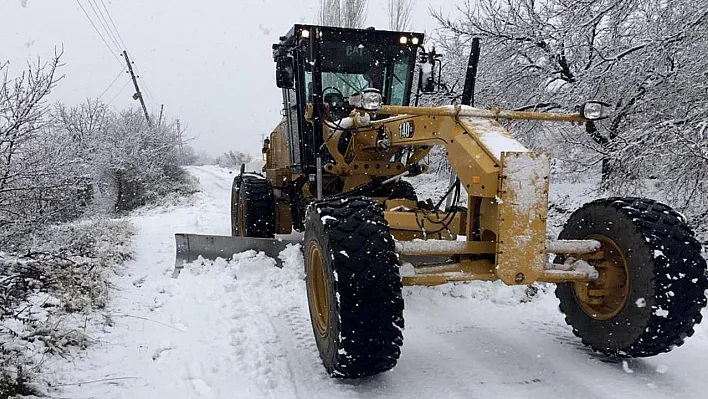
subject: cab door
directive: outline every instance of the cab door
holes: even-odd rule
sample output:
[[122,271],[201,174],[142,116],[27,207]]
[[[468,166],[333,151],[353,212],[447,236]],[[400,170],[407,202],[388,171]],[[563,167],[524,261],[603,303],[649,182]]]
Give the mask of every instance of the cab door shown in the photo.
[[292,166],[299,165],[301,161],[300,139],[299,124],[298,109],[297,94],[295,88],[283,89],[283,100],[285,117],[287,122],[288,139],[289,143],[290,158],[293,164]]

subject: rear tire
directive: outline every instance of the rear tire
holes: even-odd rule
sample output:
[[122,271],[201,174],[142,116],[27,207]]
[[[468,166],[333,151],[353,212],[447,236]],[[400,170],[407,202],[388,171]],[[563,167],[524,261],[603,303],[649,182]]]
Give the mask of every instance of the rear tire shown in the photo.
[[330,376],[342,378],[356,378],[373,375],[389,370],[395,366],[400,355],[400,347],[403,341],[402,330],[404,326],[402,288],[394,246],[394,242],[382,211],[369,201],[356,198],[323,203],[310,209],[306,217],[305,250],[306,279],[311,321],[315,338],[323,364]]
[[275,234],[276,218],[275,201],[272,188],[270,182],[263,178],[253,175],[243,175],[238,193],[239,200],[237,206],[235,235],[243,237],[272,238]]
[[[596,239],[602,243],[606,259],[614,259],[609,263],[605,262],[597,265],[601,278],[589,284],[575,283],[558,284],[556,294],[560,301],[560,309],[566,316],[565,320],[584,344],[609,356],[626,357],[647,357],[670,351],[673,347],[682,345],[685,339],[694,333],[693,326],[701,321],[701,310],[706,304],[705,290],[708,284],[705,273],[707,263],[701,256],[701,246],[681,216],[666,205],[642,198],[611,198],[592,201],[573,213],[560,235],[559,239]],[[587,289],[604,289],[603,295],[589,295]],[[555,261],[561,264],[564,260],[563,256],[558,256]]]
[[409,182],[402,180],[398,180],[395,185],[393,192],[389,197],[389,199],[401,199],[412,200],[417,202],[418,198],[414,188]]
[[389,199],[401,199],[417,201],[418,199],[417,195],[414,188],[409,182],[400,179],[395,182],[379,188],[369,195],[373,197],[383,197]]

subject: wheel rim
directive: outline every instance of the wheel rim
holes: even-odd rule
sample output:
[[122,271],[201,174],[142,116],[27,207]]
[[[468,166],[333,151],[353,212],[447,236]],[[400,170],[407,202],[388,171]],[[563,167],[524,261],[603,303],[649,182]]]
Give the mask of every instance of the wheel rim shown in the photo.
[[595,320],[607,320],[619,314],[624,307],[629,296],[630,286],[629,282],[627,261],[619,246],[611,239],[602,235],[590,235],[585,238],[601,242],[600,250],[603,255],[601,260],[586,259],[599,271],[599,279],[588,283],[578,282],[573,284],[573,290],[577,301],[585,313]]
[[329,329],[329,305],[327,291],[327,286],[325,281],[324,264],[322,254],[317,244],[313,243],[309,247],[307,259],[308,263],[307,284],[309,303],[313,324],[317,333],[322,337],[326,336]]

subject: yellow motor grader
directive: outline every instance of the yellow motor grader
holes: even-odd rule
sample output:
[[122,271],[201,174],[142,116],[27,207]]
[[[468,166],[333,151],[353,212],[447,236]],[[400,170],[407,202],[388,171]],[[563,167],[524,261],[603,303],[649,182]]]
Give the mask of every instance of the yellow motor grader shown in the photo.
[[[383,372],[396,366],[403,340],[403,286],[431,285],[478,280],[499,280],[509,285],[529,285],[535,282],[556,283],[561,312],[583,343],[612,357],[642,357],[667,352],[691,335],[706,303],[706,262],[701,256],[702,248],[683,217],[666,205],[645,198],[610,198],[591,201],[572,214],[557,239],[546,239],[550,167],[550,154],[529,151],[501,126],[499,120],[533,120],[581,124],[606,117],[609,109],[601,102],[586,102],[574,113],[524,112],[470,107],[475,67],[472,56],[461,104],[439,107],[416,107],[420,94],[434,92],[440,88],[440,55],[424,50],[422,33],[296,25],[273,46],[277,85],[283,92],[283,119],[262,144],[266,162],[260,174],[243,170],[234,178],[231,203],[232,236],[177,234],[177,274],[184,263],[203,258],[229,257],[237,252],[255,248],[275,258],[290,243],[300,243],[305,259],[307,293],[312,329],[325,369],[334,377],[355,378]],[[440,201],[420,201],[411,185],[401,178],[426,172],[423,161],[434,146],[442,146],[454,173],[448,190]],[[303,233],[296,239],[287,238],[293,231]]]

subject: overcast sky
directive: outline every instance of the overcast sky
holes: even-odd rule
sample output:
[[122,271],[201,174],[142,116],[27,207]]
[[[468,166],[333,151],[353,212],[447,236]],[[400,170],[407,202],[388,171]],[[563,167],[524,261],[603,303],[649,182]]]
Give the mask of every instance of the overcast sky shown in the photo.
[[[225,0],[221,1],[171,0],[104,0],[132,59],[139,70],[141,89],[146,95],[149,110],[157,115],[163,102],[167,118],[180,118],[189,135],[195,138],[189,145],[215,155],[229,149],[235,149],[259,155],[261,137],[276,125],[280,118],[281,94],[275,86],[271,45],[295,23],[312,23],[316,14],[319,0]],[[28,60],[40,56],[46,59],[53,54],[55,46],[64,48],[62,73],[66,76],[50,98],[72,104],[99,96],[124,69],[117,47],[106,37],[113,51],[109,50],[92,27],[79,5],[81,3],[103,33],[102,28],[92,11],[91,4],[101,5],[101,0],[0,0],[0,63],[9,59],[11,76],[20,73]],[[427,12],[430,5],[452,12],[465,0],[418,0],[411,29],[428,33],[437,26]],[[139,105],[130,98],[133,91],[126,74],[122,74],[101,98],[117,110]],[[386,0],[370,0],[367,25],[387,29]]]

